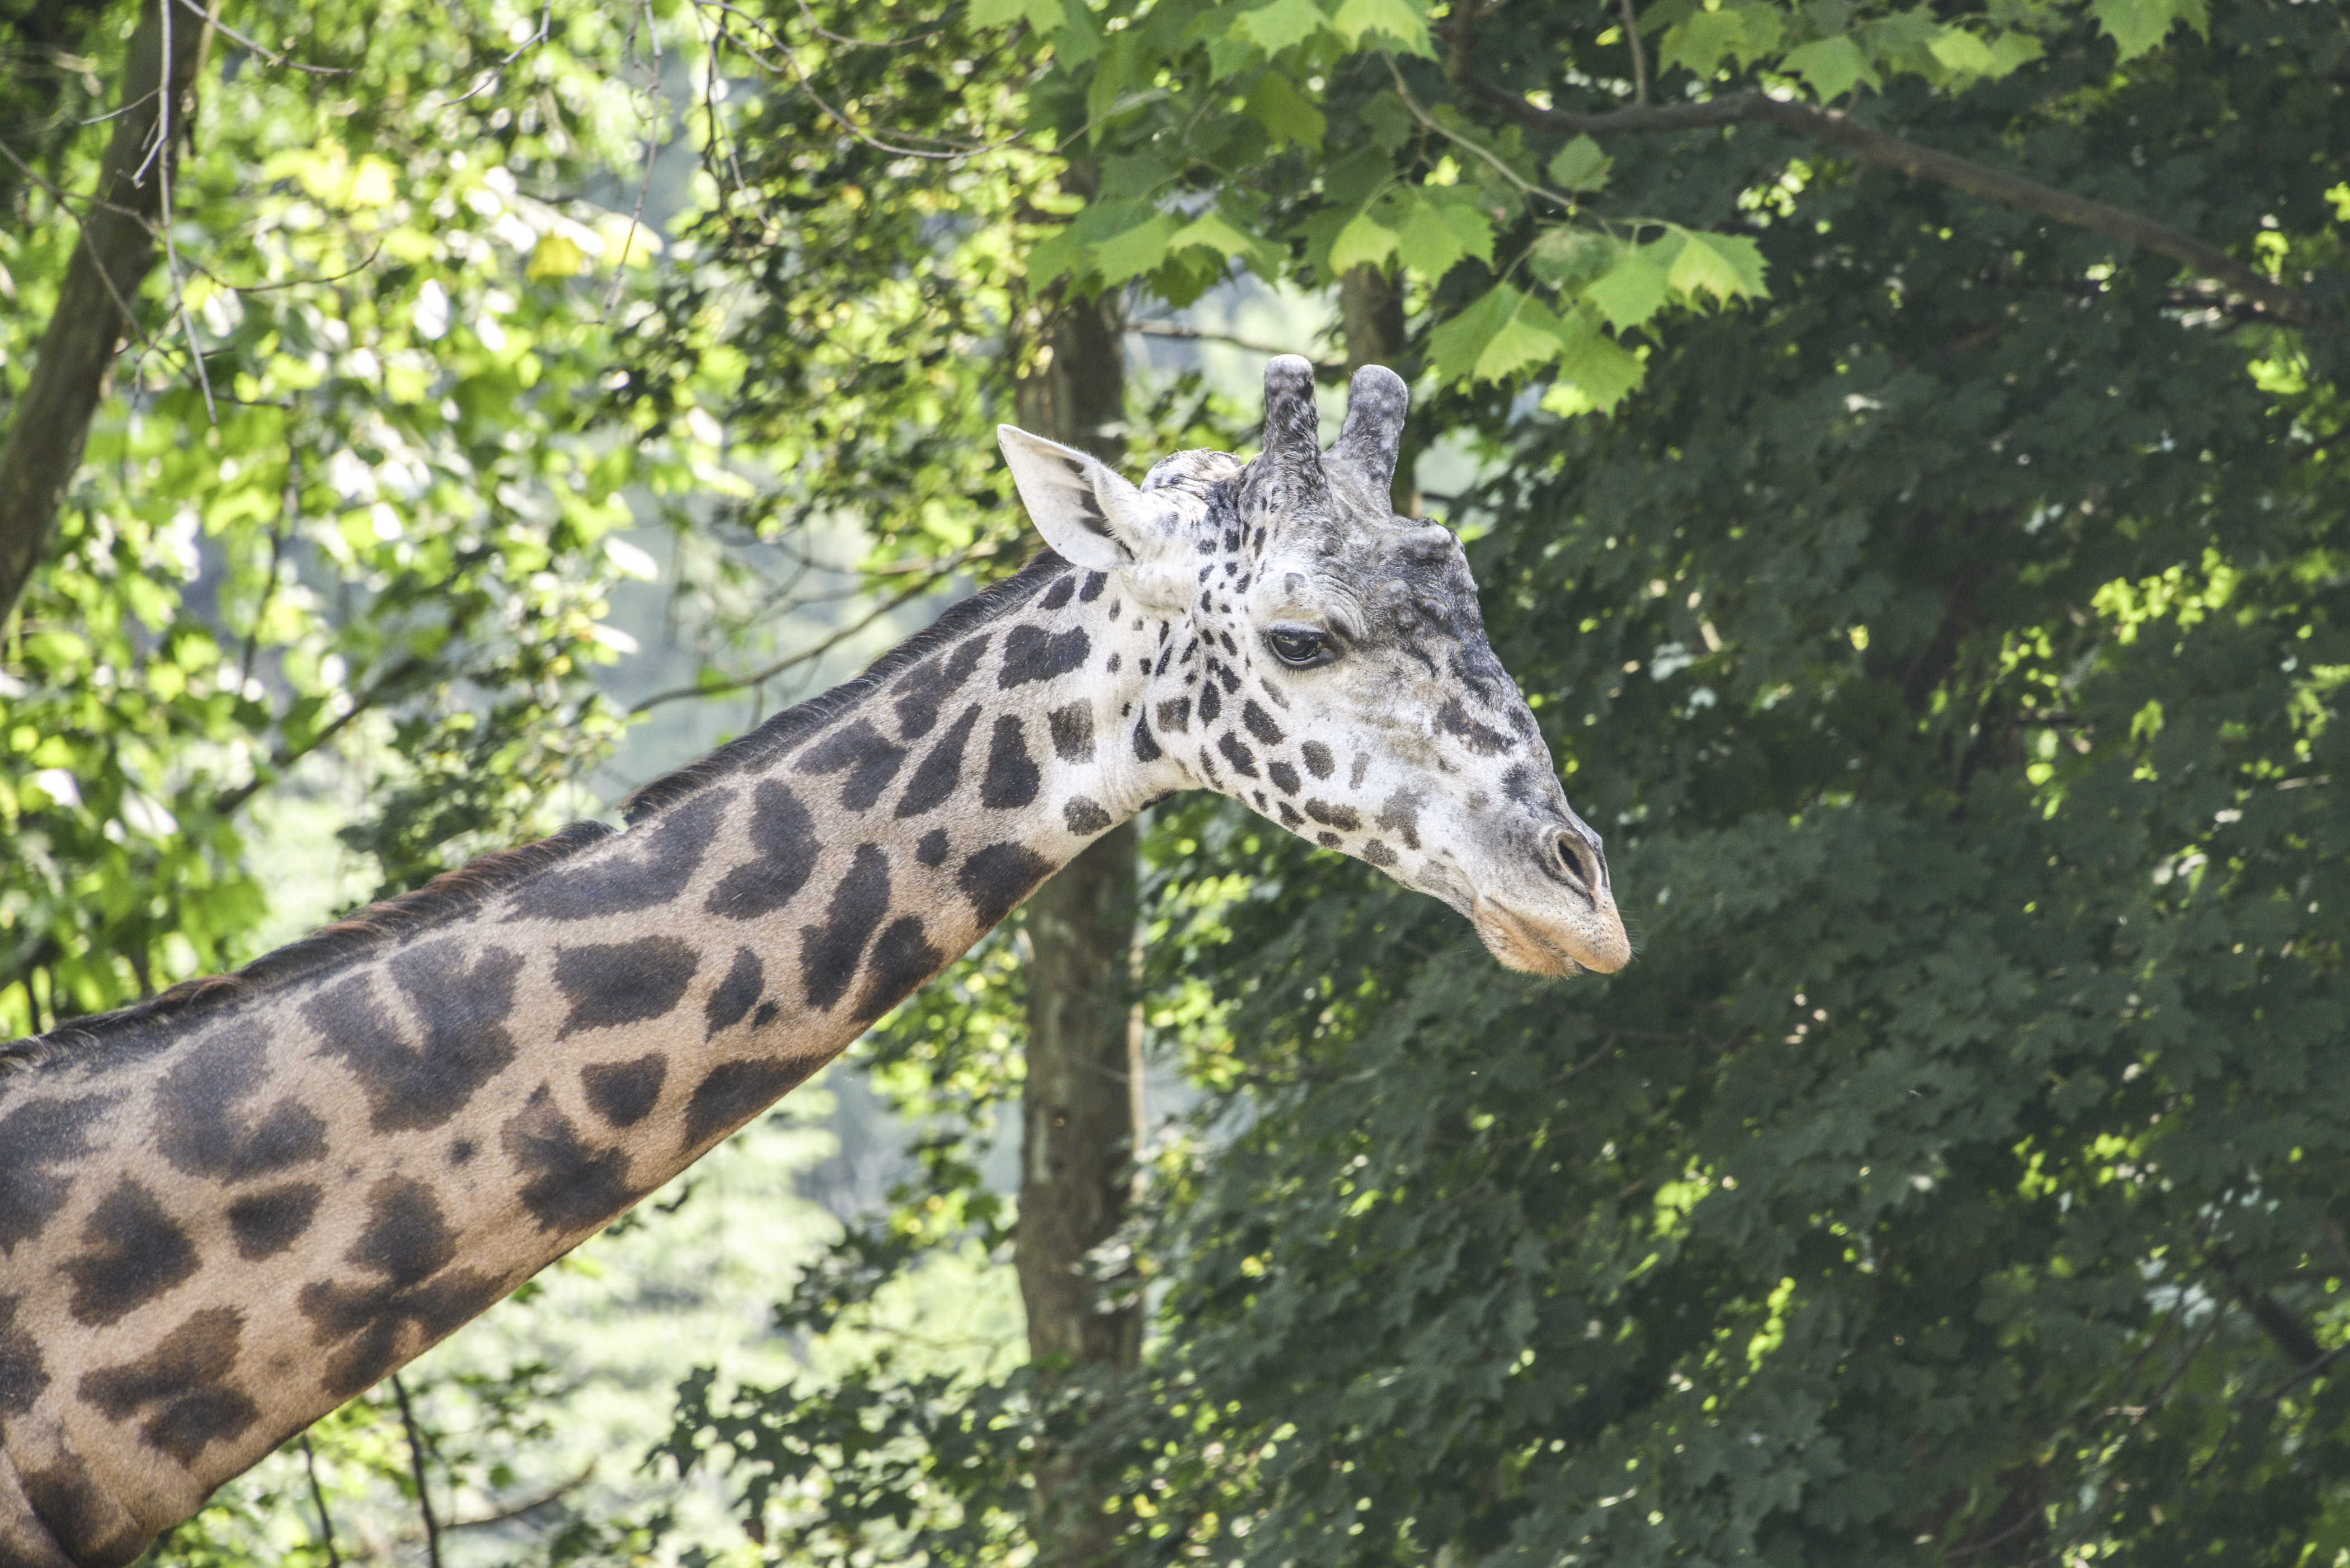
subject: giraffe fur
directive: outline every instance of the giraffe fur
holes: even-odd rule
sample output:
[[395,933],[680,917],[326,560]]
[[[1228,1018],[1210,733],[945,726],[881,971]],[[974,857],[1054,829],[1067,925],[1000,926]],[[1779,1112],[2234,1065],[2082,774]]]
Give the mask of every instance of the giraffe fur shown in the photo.
[[1135,485],[1089,456],[1006,428],[1006,460],[1048,549],[842,686],[637,794],[621,831],[588,824],[474,864],[227,975],[0,1049],[0,1568],[119,1568],[287,1437],[454,1332],[788,1092],[978,940],[1084,846],[1154,800],[1188,787],[1218,789],[1313,843],[1362,858],[1461,910],[1504,964],[1545,973],[1617,969],[1629,956],[1597,836],[1568,808],[1532,716],[1486,642],[1461,546],[1441,526],[1393,518],[1386,500],[1405,407],[1401,380],[1375,366],[1357,374],[1338,443],[1320,452],[1308,367],[1287,358],[1268,368],[1265,449],[1253,459],[1179,452]]

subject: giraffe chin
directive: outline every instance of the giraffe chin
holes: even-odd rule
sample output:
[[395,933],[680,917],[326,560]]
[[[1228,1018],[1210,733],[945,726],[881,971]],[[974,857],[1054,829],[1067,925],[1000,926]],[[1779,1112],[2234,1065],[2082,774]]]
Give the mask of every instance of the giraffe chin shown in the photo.
[[1610,974],[1623,969],[1632,957],[1629,940],[1610,901],[1595,912],[1596,918],[1569,927],[1533,919],[1481,896],[1469,911],[1473,927],[1493,957],[1505,967],[1523,972],[1565,977],[1586,971]]

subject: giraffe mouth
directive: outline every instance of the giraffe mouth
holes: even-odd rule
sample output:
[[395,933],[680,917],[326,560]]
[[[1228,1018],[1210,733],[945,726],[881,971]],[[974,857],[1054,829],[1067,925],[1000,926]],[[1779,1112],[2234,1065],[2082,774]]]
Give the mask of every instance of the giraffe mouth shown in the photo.
[[1477,933],[1498,961],[1521,972],[1564,976],[1586,971],[1608,974],[1623,969],[1632,957],[1629,940],[1610,898],[1602,890],[1587,908],[1574,909],[1565,919],[1534,918],[1487,896],[1478,896],[1468,912]]

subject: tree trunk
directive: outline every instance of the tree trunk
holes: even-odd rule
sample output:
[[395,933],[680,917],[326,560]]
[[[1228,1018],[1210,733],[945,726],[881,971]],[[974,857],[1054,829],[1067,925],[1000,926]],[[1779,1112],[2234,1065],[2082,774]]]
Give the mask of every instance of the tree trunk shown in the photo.
[[176,0],[148,0],[130,42],[115,128],[103,160],[95,196],[81,210],[81,234],[0,458],[0,620],[12,610],[40,559],[73,477],[120,345],[138,327],[129,309],[156,258],[158,223],[192,102],[192,88],[210,31],[208,18]]
[[[1397,371],[1408,382],[1414,379],[1417,369],[1409,351],[1401,280],[1366,265],[1348,269],[1340,278],[1339,299],[1347,371],[1349,377],[1365,364],[1379,364]],[[1408,426],[1392,483],[1393,507],[1399,515],[1419,516],[1421,501],[1415,472],[1419,444]]]
[[[1140,1124],[1140,1020],[1133,995],[1138,831],[1130,821],[1105,836],[1038,890],[1026,906],[1031,960],[1021,1186],[1015,1253],[1032,1357],[1046,1377],[1137,1365],[1142,1327],[1138,1306],[1103,1307],[1089,1259],[1124,1221],[1132,1194],[1131,1161]],[[1116,301],[1061,301],[1047,320],[1043,346],[1050,355],[1019,388],[1016,412],[1024,428],[1117,463],[1123,456],[1123,346]],[[1083,1475],[1085,1454],[1075,1449],[1039,1460],[1034,1531],[1043,1568],[1096,1568],[1115,1560],[1115,1532]]]

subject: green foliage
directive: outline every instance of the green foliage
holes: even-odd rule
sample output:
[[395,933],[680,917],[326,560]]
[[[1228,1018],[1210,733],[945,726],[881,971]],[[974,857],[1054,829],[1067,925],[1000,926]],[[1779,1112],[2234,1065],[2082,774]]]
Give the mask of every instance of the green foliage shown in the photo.
[[[2168,266],[1918,185],[1823,171],[1801,144],[1746,137],[1622,146],[1607,189],[1662,217],[1738,213],[1773,285],[1769,306],[1665,325],[1640,390],[1604,424],[1457,395],[1430,417],[1478,424],[1495,460],[1466,508],[1494,643],[1547,726],[1576,805],[1604,828],[1641,959],[1621,976],[1560,986],[1509,980],[1442,910],[1276,841],[1278,898],[1232,906],[1214,982],[1255,1071],[1210,1114],[1243,1130],[1167,1207],[1151,1246],[1168,1284],[1163,1350],[1129,1418],[1136,1559],[1299,1563],[1773,1561],[2326,1561],[2350,1518],[2341,1467],[2345,1131],[2336,691],[2344,680],[2342,410],[2324,326],[2304,337],[2173,286]],[[2222,11],[2115,79],[2086,41],[1959,100],[1909,86],[1884,106],[1905,136],[1973,158],[2020,147],[2036,178],[2224,234],[2269,233],[2290,276],[2343,266],[2322,147],[2340,101],[2302,67],[2342,56],[2341,16],[2313,12],[2295,34],[2252,10]]]

